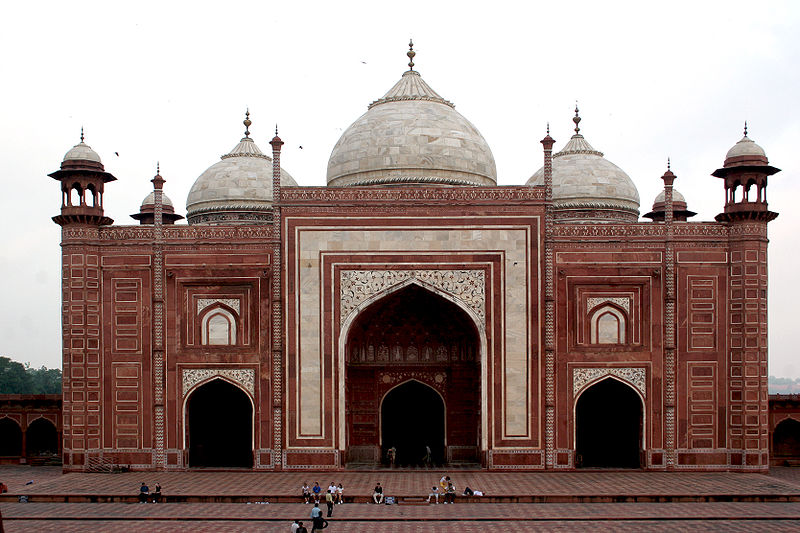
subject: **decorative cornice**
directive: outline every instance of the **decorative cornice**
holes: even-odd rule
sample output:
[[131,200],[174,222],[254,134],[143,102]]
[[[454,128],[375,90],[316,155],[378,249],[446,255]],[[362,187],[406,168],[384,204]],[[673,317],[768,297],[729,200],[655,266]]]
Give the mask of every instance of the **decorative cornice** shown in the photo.
[[544,187],[536,187],[520,186],[518,187],[466,187],[462,188],[442,187],[375,188],[337,187],[284,187],[281,191],[281,201],[283,205],[306,203],[324,203],[335,202],[339,204],[346,202],[362,203],[371,201],[378,202],[397,202],[401,201],[416,202],[424,201],[441,202],[514,201],[544,201]]

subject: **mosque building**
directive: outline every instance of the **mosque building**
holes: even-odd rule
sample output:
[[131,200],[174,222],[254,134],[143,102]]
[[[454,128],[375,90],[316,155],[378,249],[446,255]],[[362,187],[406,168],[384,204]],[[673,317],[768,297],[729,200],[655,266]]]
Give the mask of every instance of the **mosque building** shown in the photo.
[[242,467],[260,471],[330,469],[385,465],[391,447],[399,465],[470,465],[490,470],[567,470],[602,467],[654,470],[767,470],[769,463],[767,376],[767,224],[778,215],[767,208],[767,178],[775,173],[762,148],[746,135],[728,151],[719,170],[721,211],[714,222],[692,222],[687,198],[672,187],[676,177],[667,167],[663,188],[645,217],[635,182],[584,138],[577,107],[574,134],[557,152],[548,131],[541,161],[531,161],[531,177],[512,186],[498,186],[494,157],[481,133],[415,71],[411,49],[409,71],[344,132],[329,157],[326,187],[303,186],[280,167],[282,141],[276,133],[266,154],[251,137],[249,114],[243,139],[196,179],[186,201],[185,222],[163,190],[165,181],[158,172],[133,224],[117,225],[103,213],[104,196],[116,179],[82,138],[50,176],[60,182],[63,265],[63,462],[65,470],[82,471],[106,464],[153,470],[182,470],[197,467]]

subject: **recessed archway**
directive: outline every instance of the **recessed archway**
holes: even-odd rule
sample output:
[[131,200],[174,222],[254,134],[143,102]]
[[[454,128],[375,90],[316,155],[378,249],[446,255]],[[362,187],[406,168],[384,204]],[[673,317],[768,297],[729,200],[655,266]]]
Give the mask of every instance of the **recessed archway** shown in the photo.
[[773,458],[779,461],[792,460],[800,459],[800,421],[788,418],[779,423],[774,430],[772,438],[772,450]]
[[445,405],[441,397],[433,388],[415,380],[410,380],[392,389],[385,395],[381,404],[381,430],[382,456],[386,459],[388,450],[393,447],[396,449],[396,464],[403,466],[424,465],[427,445],[431,450],[431,461],[434,465],[443,463],[445,458]]
[[[381,406],[388,391],[410,379],[440,397],[443,433],[436,444],[430,444],[436,462],[476,463],[480,461],[481,379],[481,340],[473,317],[446,296],[413,283],[389,293],[374,301],[353,320],[345,334],[345,413],[347,424],[347,464],[378,464],[385,461],[386,441],[382,441]],[[398,445],[398,461],[407,464],[420,464],[424,455],[424,442],[421,454],[410,449],[404,453]],[[412,402],[412,396],[405,396],[407,404]],[[428,409],[433,400],[429,396]],[[419,443],[407,446],[413,449]]]
[[14,420],[8,417],[0,418],[0,456],[9,457],[18,457],[22,455],[22,432],[18,423]]
[[189,453],[189,467],[253,467],[253,408],[251,400],[243,390],[222,379],[214,379],[195,389],[189,396],[186,406],[186,443]]
[[575,433],[576,467],[613,468],[640,468],[641,462],[643,415],[642,402],[638,394],[631,386],[611,377],[607,377],[584,391],[577,400],[575,411]]
[[28,458],[39,455],[54,455],[58,454],[58,432],[55,425],[49,420],[44,418],[38,418],[28,425],[26,432],[26,454]]

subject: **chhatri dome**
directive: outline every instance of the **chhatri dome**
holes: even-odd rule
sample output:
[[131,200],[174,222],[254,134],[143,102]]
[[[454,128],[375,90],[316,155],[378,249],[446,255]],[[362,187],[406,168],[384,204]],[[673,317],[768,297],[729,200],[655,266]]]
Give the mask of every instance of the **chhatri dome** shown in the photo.
[[[558,220],[577,222],[586,221],[596,222],[611,221],[635,222],[638,218],[640,201],[637,188],[629,176],[621,169],[603,157],[603,153],[594,149],[580,133],[579,124],[581,120],[577,106],[573,120],[575,124],[575,133],[563,149],[553,155],[552,170],[553,203]],[[544,169],[541,168],[527,181],[527,185],[544,185]]]
[[409,43],[409,68],[398,82],[381,98],[371,103],[367,111],[346,130],[333,149],[328,162],[327,179],[328,186],[347,186],[407,184],[486,186],[496,185],[496,166],[491,150],[478,130],[454,108],[454,104],[444,99],[429,86],[413,68],[413,43]]
[[101,163],[101,160],[98,154],[89,146],[84,141],[84,135],[83,128],[81,128],[80,142],[69,150],[65,155],[62,162],[73,161],[90,161],[96,163]]
[[[243,122],[246,128],[245,135],[240,141],[228,154],[221,156],[221,160],[210,167],[197,178],[188,195],[186,205],[188,223],[193,224],[203,223],[208,224],[250,224],[270,221],[273,198],[272,181],[272,159],[264,154],[250,137],[249,127],[251,123],[248,111]],[[281,185],[296,186],[296,181],[281,168]]]

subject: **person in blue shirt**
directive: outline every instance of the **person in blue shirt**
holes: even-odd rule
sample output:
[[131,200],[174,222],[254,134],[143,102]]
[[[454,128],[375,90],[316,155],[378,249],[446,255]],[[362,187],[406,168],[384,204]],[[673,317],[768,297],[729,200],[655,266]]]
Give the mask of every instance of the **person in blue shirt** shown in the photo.
[[312,489],[314,495],[315,503],[319,503],[320,499],[321,487],[318,482],[315,482],[314,486]]

